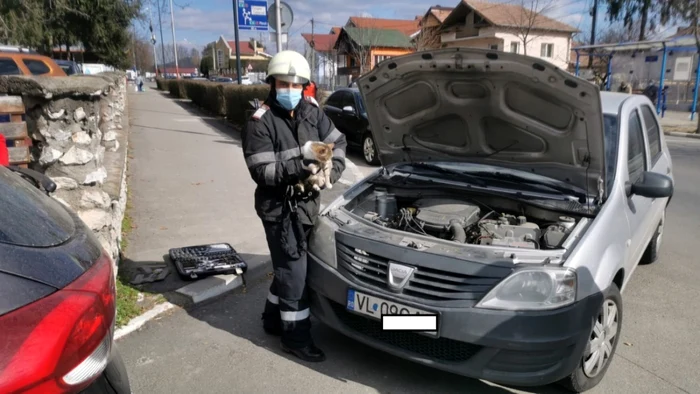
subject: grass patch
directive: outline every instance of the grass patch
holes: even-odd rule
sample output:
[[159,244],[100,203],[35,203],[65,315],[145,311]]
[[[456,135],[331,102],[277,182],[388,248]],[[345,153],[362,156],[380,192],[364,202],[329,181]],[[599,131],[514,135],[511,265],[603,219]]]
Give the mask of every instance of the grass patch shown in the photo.
[[120,327],[128,323],[133,318],[142,314],[144,310],[143,306],[139,305],[138,298],[139,291],[123,281],[121,277],[118,277],[116,285],[117,289],[117,305],[116,326]]
[[120,249],[123,253],[128,245],[127,235],[131,232],[133,228],[133,224],[132,219],[130,215],[131,205],[127,196],[127,202],[125,211],[124,216],[122,222],[122,233],[121,238]]

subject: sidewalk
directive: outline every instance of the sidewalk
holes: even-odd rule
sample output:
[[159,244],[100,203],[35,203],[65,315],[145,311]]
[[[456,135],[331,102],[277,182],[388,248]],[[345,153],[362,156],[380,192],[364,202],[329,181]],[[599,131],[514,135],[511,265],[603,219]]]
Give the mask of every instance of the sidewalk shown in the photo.
[[[128,272],[136,267],[167,262],[171,272],[165,280],[146,284],[142,287],[145,292],[169,295],[186,285],[194,284],[200,295],[187,294],[192,302],[199,302],[213,295],[206,287],[212,284],[230,287],[236,278],[223,278],[218,281],[182,281],[167,258],[168,249],[192,245],[228,242],[235,248],[249,265],[249,277],[266,271],[269,258],[263,228],[255,212],[253,195],[255,186],[247,170],[240,144],[240,132],[221,120],[204,114],[189,101],[173,99],[153,87],[142,93],[129,92],[129,109],[131,126],[128,177],[130,216],[134,229],[128,234],[123,268]],[[357,172],[348,167],[338,185],[323,195],[322,201],[325,205],[355,182]]]
[[692,120],[690,120],[690,113],[688,112],[666,111],[663,118],[660,118],[660,122],[663,129],[666,134],[675,135],[679,133],[687,133],[694,134],[697,129],[698,115]]

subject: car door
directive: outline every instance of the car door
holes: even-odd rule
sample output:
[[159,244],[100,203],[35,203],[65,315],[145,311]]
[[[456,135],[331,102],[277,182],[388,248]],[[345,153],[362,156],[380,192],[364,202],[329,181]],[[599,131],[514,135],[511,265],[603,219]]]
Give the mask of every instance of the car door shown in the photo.
[[[632,195],[627,197],[625,209],[631,231],[631,238],[627,241],[628,251],[627,260],[625,264],[626,273],[631,273],[639,261],[645,249],[651,235],[648,228],[649,217],[652,212],[652,200],[646,197]],[[626,140],[627,144],[627,172],[619,174],[631,184],[638,182],[649,167],[648,154],[641,117],[638,108],[634,107],[626,118],[627,126]]]
[[[646,104],[642,104],[640,109],[644,126],[645,134],[647,138],[649,150],[650,171],[664,175],[669,175],[671,172],[670,158],[666,156],[666,153],[662,147],[661,136],[661,129],[657,118],[651,107]],[[668,199],[668,198],[652,199],[652,214],[650,219],[653,222],[649,225],[653,226],[662,220]]]

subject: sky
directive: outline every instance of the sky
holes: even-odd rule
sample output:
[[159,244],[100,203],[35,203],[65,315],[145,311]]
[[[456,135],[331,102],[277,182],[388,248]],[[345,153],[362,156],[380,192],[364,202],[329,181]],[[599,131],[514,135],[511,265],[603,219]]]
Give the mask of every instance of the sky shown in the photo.
[[[321,34],[328,33],[333,26],[343,26],[350,16],[368,16],[395,19],[412,19],[419,15],[423,15],[432,5],[455,6],[461,0],[403,0],[282,0],[292,8],[294,16],[289,35],[289,49],[304,50],[304,40],[300,33],[311,33],[310,19],[314,18],[314,31]],[[221,34],[228,40],[234,40],[233,0],[173,0],[174,6],[175,33],[176,41],[179,46],[194,47],[201,50],[207,43],[217,40]],[[594,0],[551,0],[547,15],[579,29],[586,38],[590,38],[591,20],[589,13]],[[240,31],[241,41],[254,37],[258,39],[262,38],[268,53],[275,54],[276,44],[272,40],[274,32],[265,33]],[[169,10],[165,9],[162,16],[163,40],[166,45],[172,45],[172,35]],[[605,5],[599,5],[597,31],[603,29],[611,23],[605,19]],[[152,15],[157,41],[160,42],[157,12],[149,9],[146,13]],[[661,35],[676,32],[674,27],[660,27]],[[490,0],[496,2],[520,4],[522,0]],[[135,27],[146,35],[148,23]],[[541,4],[548,0],[539,0]],[[151,4],[150,9],[156,8]],[[272,5],[272,0],[267,1]]]

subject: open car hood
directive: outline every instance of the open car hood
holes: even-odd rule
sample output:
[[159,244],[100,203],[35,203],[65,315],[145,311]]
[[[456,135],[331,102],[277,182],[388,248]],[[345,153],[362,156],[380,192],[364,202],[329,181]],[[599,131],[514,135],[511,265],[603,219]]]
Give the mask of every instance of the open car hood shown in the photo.
[[385,60],[357,81],[367,109],[369,122],[382,165],[400,162],[438,160],[482,163],[528,171],[576,185],[594,195],[603,193],[604,166],[603,117],[598,87],[557,68],[544,60],[515,54],[468,48],[449,48],[414,53]]

